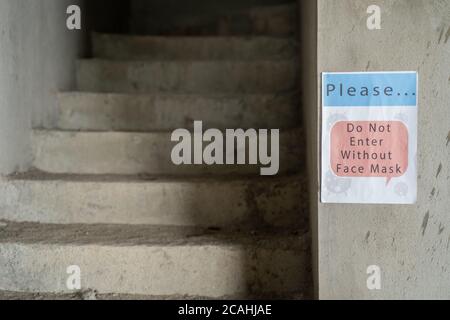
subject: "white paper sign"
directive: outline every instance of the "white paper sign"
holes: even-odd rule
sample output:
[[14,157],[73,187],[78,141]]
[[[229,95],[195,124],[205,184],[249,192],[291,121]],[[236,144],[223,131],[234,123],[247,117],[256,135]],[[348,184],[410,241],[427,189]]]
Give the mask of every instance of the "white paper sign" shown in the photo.
[[322,78],[322,165],[321,198],[324,203],[412,204],[416,202],[417,194],[417,144],[418,76],[417,72],[361,72],[357,73],[323,73]]

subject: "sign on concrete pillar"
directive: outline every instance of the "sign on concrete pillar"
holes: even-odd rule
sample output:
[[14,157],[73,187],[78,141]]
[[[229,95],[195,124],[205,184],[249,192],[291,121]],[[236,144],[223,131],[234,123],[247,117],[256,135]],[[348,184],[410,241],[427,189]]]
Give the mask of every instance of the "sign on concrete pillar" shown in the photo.
[[323,73],[322,78],[322,169],[321,198],[323,203],[359,203],[410,204],[415,203],[417,195],[417,142],[418,76],[416,72],[360,72],[358,73]]

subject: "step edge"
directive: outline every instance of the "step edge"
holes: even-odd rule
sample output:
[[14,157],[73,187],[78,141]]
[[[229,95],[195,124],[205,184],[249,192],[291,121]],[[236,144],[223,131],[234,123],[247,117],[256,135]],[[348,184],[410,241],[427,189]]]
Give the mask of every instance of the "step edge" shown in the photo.
[[296,232],[282,228],[272,228],[264,230],[250,232],[246,231],[235,231],[225,228],[215,230],[201,227],[141,225],[117,224],[45,224],[30,222],[14,222],[2,220],[0,226],[0,246],[63,247],[81,247],[132,248],[179,247],[218,247],[232,250],[247,249],[280,249],[284,251],[290,251],[295,250],[306,251],[310,250],[310,233],[306,227],[299,228]]
[[289,63],[295,65],[299,65],[300,63],[298,59],[292,58],[284,59],[286,58],[278,59],[253,59],[249,60],[235,59],[182,59],[165,60],[159,59],[151,60],[153,59],[147,60],[143,59],[141,60],[129,59],[111,60],[113,59],[91,57],[93,58],[80,58],[76,59],[76,63],[77,67],[85,64],[116,65],[122,65],[126,64],[131,65],[136,65],[179,64],[205,64],[237,64],[248,65],[262,63],[274,64]]
[[276,176],[269,176],[265,177],[252,175],[253,174],[245,175],[240,174],[234,175],[149,175],[145,174],[139,175],[111,174],[66,174],[50,173],[37,170],[29,170],[28,172],[18,173],[6,176],[0,176],[0,183],[17,182],[51,182],[86,183],[173,183],[177,184],[184,183],[232,184],[239,183],[275,183],[297,181],[306,182],[307,178],[305,174],[298,173],[294,174],[283,174]]
[[[39,301],[62,300],[81,301],[85,300],[126,301],[206,301],[228,301],[245,300],[249,301],[256,300],[300,300],[309,299],[307,294],[304,292],[295,292],[283,294],[269,295],[265,294],[260,296],[256,295],[228,296],[220,297],[187,296],[185,295],[172,295],[162,296],[142,295],[124,294],[118,293],[100,294],[94,290],[81,290],[73,293],[61,292],[34,292],[0,291],[0,300],[19,301]],[[310,283],[305,283],[305,289],[309,289],[306,286],[310,286]]]
[[218,36],[210,35],[172,35],[168,36],[160,35],[131,34],[110,33],[100,32],[95,32],[94,30],[91,34],[93,40],[99,40],[103,41],[108,39],[104,38],[114,38],[118,41],[129,40],[149,40],[147,41],[156,40],[171,41],[175,42],[180,40],[209,41],[225,41],[229,40],[240,41],[249,41],[272,40],[282,42],[290,42],[294,44],[299,44],[299,42],[294,35],[289,35],[285,36],[263,35],[223,35],[225,36],[217,35]]

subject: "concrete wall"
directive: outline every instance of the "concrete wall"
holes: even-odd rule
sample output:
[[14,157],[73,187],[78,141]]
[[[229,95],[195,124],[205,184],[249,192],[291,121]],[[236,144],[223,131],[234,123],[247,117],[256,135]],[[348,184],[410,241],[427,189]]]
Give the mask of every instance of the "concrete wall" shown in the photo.
[[56,109],[55,93],[59,90],[72,88],[74,81],[74,58],[80,55],[82,51],[82,32],[76,31],[68,31],[66,27],[66,9],[71,4],[80,4],[79,0],[0,0],[0,44],[1,48],[0,63],[0,174],[6,174],[27,169],[30,162],[30,130],[32,126],[46,127],[53,123]]
[[[417,70],[420,76],[418,161],[419,173],[419,192],[417,204],[410,206],[356,205],[318,205],[317,215],[318,223],[316,233],[318,240],[318,293],[321,299],[406,299],[450,299],[450,182],[450,104],[450,0],[318,0],[318,75],[325,71],[378,71]],[[366,28],[366,8],[373,3],[382,7],[382,30],[370,31]],[[381,268],[382,290],[369,292],[366,285],[367,276],[366,272],[368,265],[377,265]],[[317,139],[315,128],[310,127],[310,150],[315,156],[315,164],[319,163],[319,150],[315,148]],[[315,121],[314,113],[311,109],[308,120]],[[318,192],[317,178],[311,190]],[[316,77],[318,91],[320,87],[319,77]],[[316,110],[320,110],[320,101],[317,101]],[[313,199],[317,204],[317,192]]]

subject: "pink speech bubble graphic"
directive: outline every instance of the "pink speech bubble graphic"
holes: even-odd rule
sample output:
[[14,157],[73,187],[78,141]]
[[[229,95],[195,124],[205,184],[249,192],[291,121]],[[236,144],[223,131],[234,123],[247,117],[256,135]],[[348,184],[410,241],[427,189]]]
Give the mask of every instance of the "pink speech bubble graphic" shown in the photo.
[[406,173],[408,166],[408,129],[401,121],[342,121],[336,123],[332,129],[331,134],[331,168],[336,175],[342,177],[387,177],[386,186],[393,177],[400,177]]

